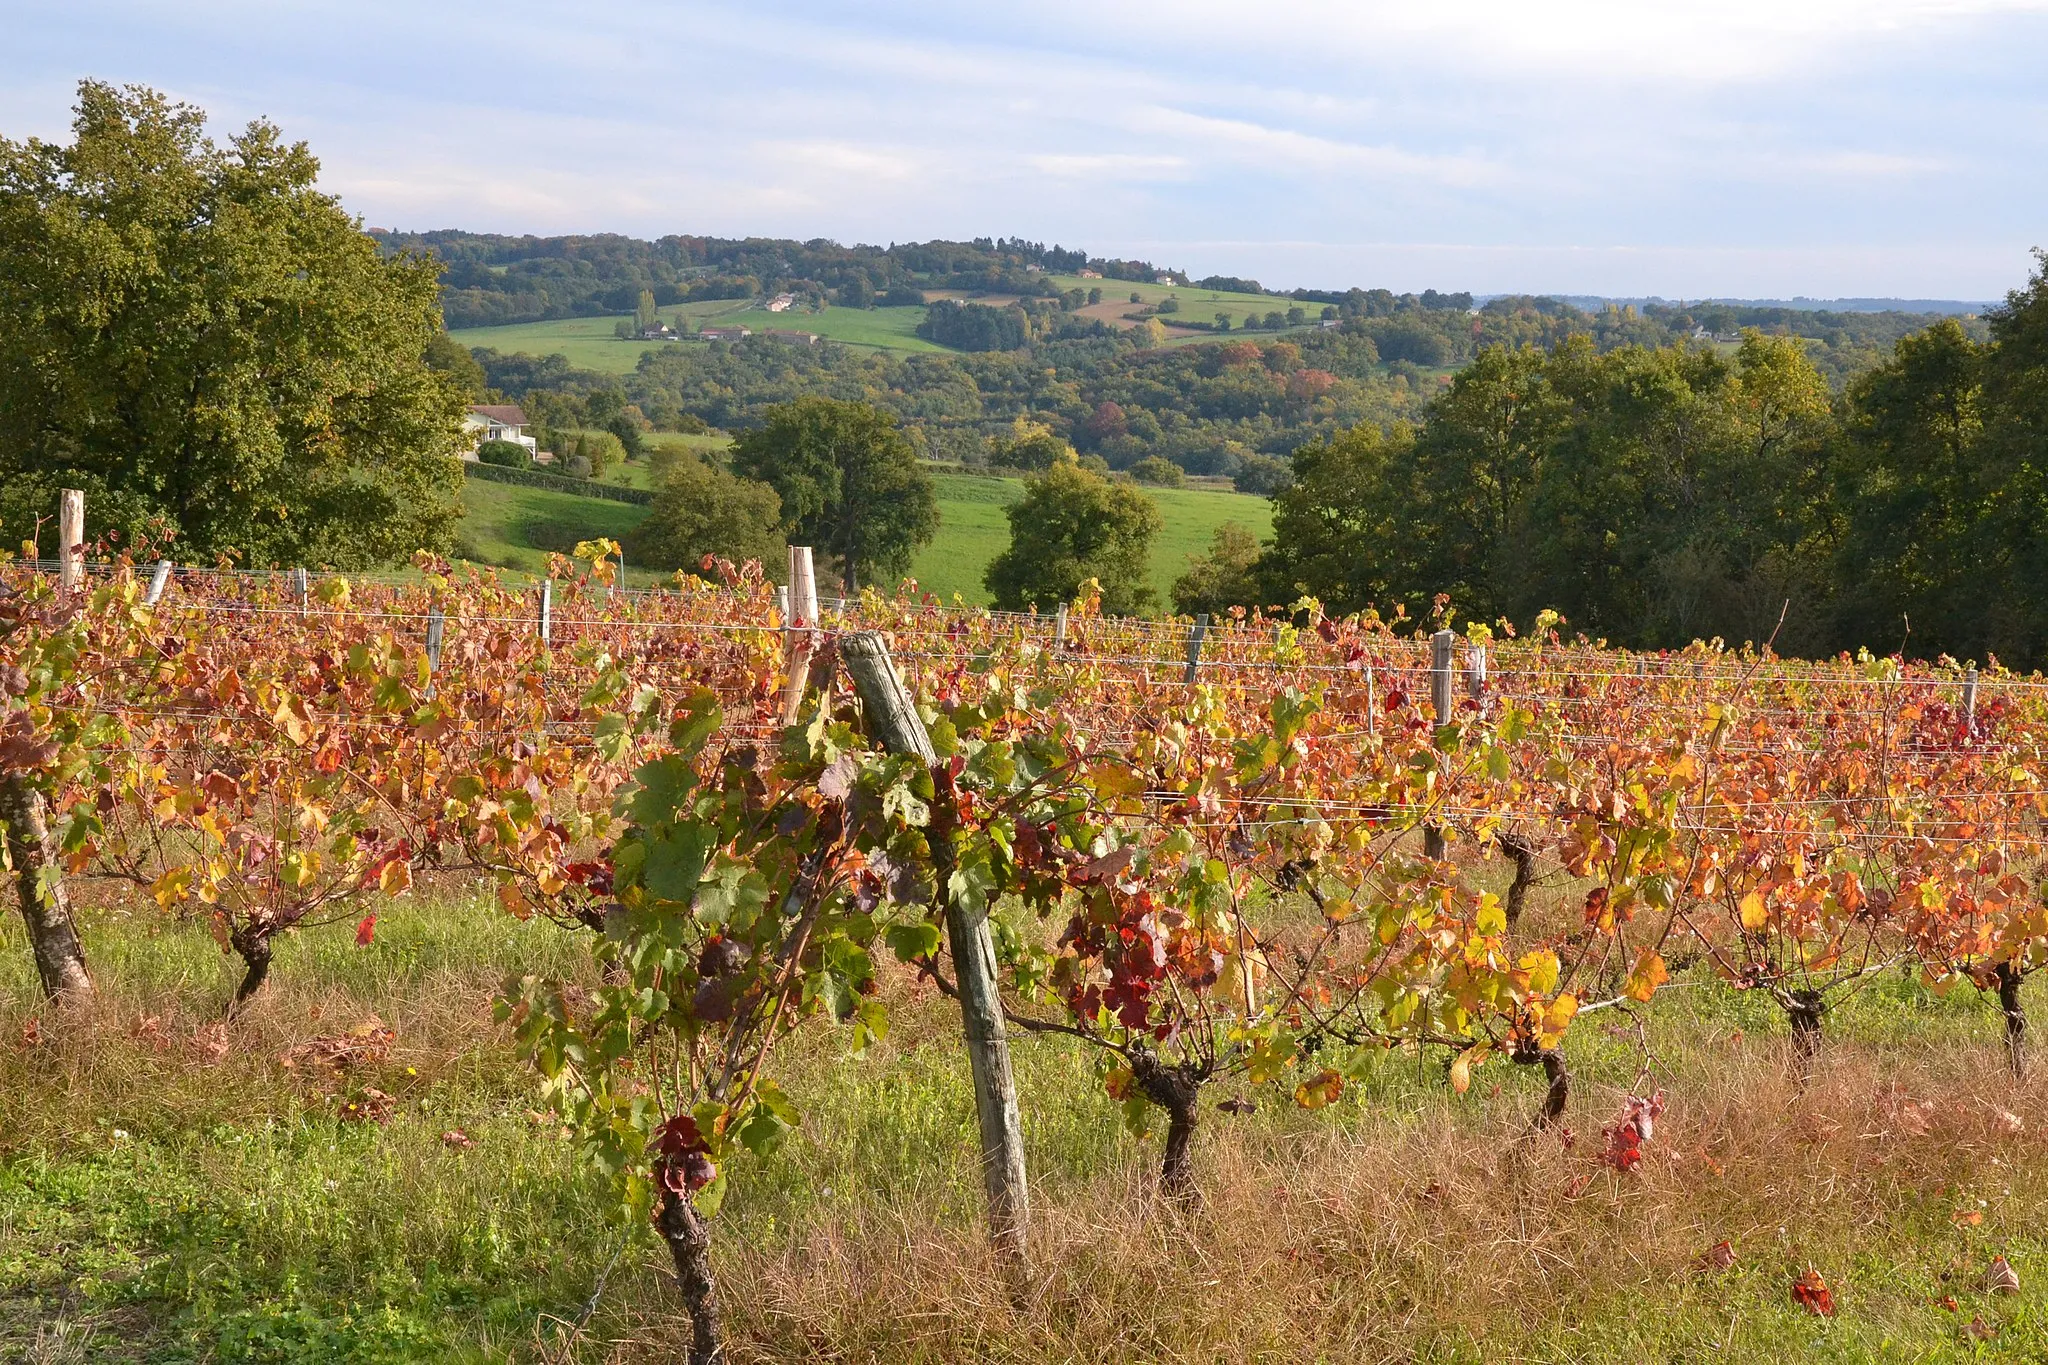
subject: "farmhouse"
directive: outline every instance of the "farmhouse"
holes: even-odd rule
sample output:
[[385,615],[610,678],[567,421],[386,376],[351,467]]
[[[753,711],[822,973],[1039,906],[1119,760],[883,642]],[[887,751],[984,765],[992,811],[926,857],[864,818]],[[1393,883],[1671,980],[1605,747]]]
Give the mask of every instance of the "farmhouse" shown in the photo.
[[504,441],[524,446],[530,455],[536,454],[537,440],[525,433],[528,420],[519,405],[471,405],[466,412],[463,425],[468,445],[462,456],[465,460],[476,461],[478,446],[487,441]]
[[768,329],[763,334],[766,338],[789,344],[811,346],[815,345],[820,338],[818,334],[798,330],[776,329]]
[[731,326],[727,327],[706,327],[699,330],[698,337],[703,340],[717,342],[733,342],[752,335],[751,329],[743,326]]
[[795,295],[791,293],[780,293],[767,303],[766,310],[772,313],[787,311],[795,304]]
[[1088,268],[1083,268],[1078,273],[1079,277],[1085,279],[1103,279],[1102,272]]

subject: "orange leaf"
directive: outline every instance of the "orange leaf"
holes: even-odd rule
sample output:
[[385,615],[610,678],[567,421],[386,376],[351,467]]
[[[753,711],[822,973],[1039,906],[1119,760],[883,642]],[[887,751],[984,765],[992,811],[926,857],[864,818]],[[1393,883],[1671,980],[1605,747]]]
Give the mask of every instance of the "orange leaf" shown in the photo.
[[373,939],[377,915],[371,914],[365,916],[358,924],[355,937],[357,947],[369,946]]
[[1644,949],[1625,985],[1625,995],[1640,1002],[1648,1002],[1657,988],[1669,980],[1668,970],[1662,956],[1652,950]]
[[1792,1283],[1791,1294],[1792,1300],[1812,1314],[1820,1316],[1835,1316],[1836,1308],[1831,1292],[1816,1269],[1809,1267],[1798,1275]]

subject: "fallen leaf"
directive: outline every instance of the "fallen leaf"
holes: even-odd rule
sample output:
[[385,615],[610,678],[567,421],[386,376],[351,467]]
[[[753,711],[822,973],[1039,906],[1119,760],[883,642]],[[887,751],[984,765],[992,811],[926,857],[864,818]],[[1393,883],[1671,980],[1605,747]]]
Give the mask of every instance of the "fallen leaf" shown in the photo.
[[1953,1295],[1947,1295],[1933,1301],[1936,1306],[1950,1312],[1959,1311],[1959,1305]]
[[375,1087],[365,1087],[359,1095],[351,1098],[343,1104],[338,1112],[339,1117],[345,1121],[387,1123],[396,1107],[396,1097]]
[[1730,1240],[1722,1239],[1697,1258],[1695,1265],[1696,1269],[1703,1272],[1724,1270],[1735,1264],[1736,1258]]
[[358,947],[369,946],[373,940],[377,917],[374,913],[363,917],[356,929],[355,940]]
[[1812,1314],[1819,1316],[1835,1316],[1836,1308],[1830,1290],[1816,1269],[1809,1267],[1795,1278],[1791,1287],[1792,1300]]
[[463,1151],[469,1150],[475,1147],[475,1141],[459,1128],[442,1133],[440,1140],[444,1146],[452,1150]]
[[43,1035],[39,1017],[31,1015],[22,1026],[21,1034],[23,1045],[30,1048],[40,1046],[43,1041]]
[[1990,1341],[2000,1333],[1998,1327],[1985,1321],[1981,1314],[1975,1316],[1963,1329],[1969,1337],[1979,1341]]
[[226,1056],[230,1047],[228,1031],[225,1021],[218,1021],[195,1030],[188,1047],[203,1064],[218,1065]]
[[1952,1215],[1952,1222],[1959,1226],[1971,1226],[1980,1225],[1983,1221],[1983,1213],[1979,1210],[1973,1210],[1958,1209]]
[[2020,1290],[2020,1279],[2005,1257],[2001,1255],[1993,1258],[1985,1274],[1985,1287],[1993,1294],[2017,1294]]

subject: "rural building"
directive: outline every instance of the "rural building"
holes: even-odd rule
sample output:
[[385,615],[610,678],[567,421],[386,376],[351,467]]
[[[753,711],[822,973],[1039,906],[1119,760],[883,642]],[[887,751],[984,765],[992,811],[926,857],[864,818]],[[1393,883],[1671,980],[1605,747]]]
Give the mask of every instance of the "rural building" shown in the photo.
[[1083,268],[1078,273],[1079,277],[1085,279],[1103,279],[1102,272],[1088,268]]
[[734,342],[752,335],[751,329],[741,326],[707,327],[700,329],[697,334],[700,339],[716,342]]
[[811,346],[816,344],[820,338],[818,334],[798,330],[770,329],[763,333],[766,338],[789,344]]
[[773,313],[787,311],[795,304],[795,295],[791,293],[781,293],[767,303],[766,310]]
[[474,462],[478,446],[487,441],[504,441],[524,446],[530,455],[536,454],[537,441],[525,432],[528,420],[519,405],[471,405],[462,420],[468,445],[461,457]]

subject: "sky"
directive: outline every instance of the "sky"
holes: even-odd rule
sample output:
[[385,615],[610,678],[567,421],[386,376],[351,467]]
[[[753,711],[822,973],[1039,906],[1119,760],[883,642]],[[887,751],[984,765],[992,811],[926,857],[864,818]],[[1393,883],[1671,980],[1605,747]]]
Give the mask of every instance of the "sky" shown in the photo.
[[1008,235],[1290,287],[1711,297],[1872,296],[1991,300],[2023,282],[2048,229],[2048,0],[1261,0],[1033,0],[796,2],[361,0],[0,0],[0,136],[63,138],[79,78],[146,84],[210,111],[218,137],[265,116],[322,158],[322,183],[370,226],[512,232],[749,235],[873,242]]

